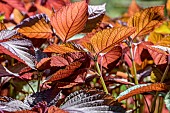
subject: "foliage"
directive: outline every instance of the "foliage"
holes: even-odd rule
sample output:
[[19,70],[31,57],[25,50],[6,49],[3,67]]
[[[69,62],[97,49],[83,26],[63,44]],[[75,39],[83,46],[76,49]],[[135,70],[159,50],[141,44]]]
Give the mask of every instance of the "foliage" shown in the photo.
[[[166,92],[170,90],[168,81],[169,81],[170,50],[169,23],[169,0],[165,5],[146,8],[141,8],[135,0],[132,1],[127,12],[119,18],[111,18],[105,15],[107,4],[97,5],[89,5],[89,0],[83,0],[79,2],[70,2],[70,0],[10,0],[1,0],[0,5],[3,9],[0,9],[0,16],[3,17],[0,23],[0,95],[0,111],[4,112],[23,113],[73,113],[77,112],[86,113],[107,113],[144,112],[153,113],[154,111],[160,112],[167,112],[169,108],[169,93]],[[165,97],[165,105],[163,100]],[[155,111],[156,106],[159,106]]]

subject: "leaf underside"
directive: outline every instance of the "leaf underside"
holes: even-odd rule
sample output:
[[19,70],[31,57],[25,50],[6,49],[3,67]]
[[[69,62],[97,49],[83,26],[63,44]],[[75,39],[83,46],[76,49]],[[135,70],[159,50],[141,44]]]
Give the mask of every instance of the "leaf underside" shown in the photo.
[[79,90],[81,91],[77,91],[71,94],[67,97],[66,96],[65,102],[59,107],[62,109],[69,112],[70,113],[76,113],[74,112],[81,113],[116,113],[125,113],[124,107],[123,109],[119,104],[111,104],[113,100],[113,97],[109,95],[107,95],[103,92],[95,90]]

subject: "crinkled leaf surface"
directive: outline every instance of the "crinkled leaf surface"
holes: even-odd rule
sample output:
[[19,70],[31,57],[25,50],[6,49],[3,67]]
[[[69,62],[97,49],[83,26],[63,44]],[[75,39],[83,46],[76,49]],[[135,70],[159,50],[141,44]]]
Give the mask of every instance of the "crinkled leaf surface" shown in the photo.
[[81,91],[77,91],[71,94],[67,97],[66,96],[65,102],[59,107],[62,109],[69,112],[70,113],[102,113],[125,113],[125,109],[115,102],[114,104],[113,100],[113,97],[109,95],[107,95],[103,92],[95,90],[79,90]]
[[156,91],[160,91],[167,90],[167,85],[163,83],[156,83],[152,84],[141,84],[133,86],[119,94],[119,97],[118,95],[117,99],[119,102],[123,100],[133,96],[133,95],[140,94],[145,92]]
[[0,41],[2,41],[6,39],[9,39],[10,38],[16,34],[17,34],[17,31],[15,30],[3,30],[1,31],[0,32]]
[[45,14],[39,14],[32,16],[24,20],[18,25],[15,27],[18,28],[18,32],[30,38],[52,38],[53,31],[52,30],[50,22],[48,18]]
[[79,47],[75,47],[78,45],[74,44],[68,43],[67,44],[63,44],[59,45],[55,44],[49,45],[46,49],[45,47],[44,52],[53,52],[62,54],[66,53],[75,52],[79,52],[80,51]]
[[151,42],[155,44],[153,45],[158,45],[168,47],[170,47],[170,36],[163,35],[159,33],[153,32],[151,32],[148,38],[148,41],[152,41]]
[[131,17],[128,21],[128,26],[131,27],[136,27],[136,31],[132,36],[132,38],[136,38],[134,37],[145,35],[154,30],[154,29],[163,19],[164,13],[163,15],[164,7],[165,6],[154,6],[156,7],[147,8],[141,11],[134,14],[135,15]]
[[158,65],[167,63],[167,60],[168,56],[167,52],[170,52],[170,49],[168,47],[158,46],[151,45],[147,45],[148,49],[148,51],[153,59],[155,64]]
[[57,34],[61,39],[64,43],[65,42],[70,38],[76,34],[83,30],[88,17],[88,6],[86,2],[84,1],[80,1],[82,2],[77,2],[69,4],[65,6],[64,6],[53,14],[51,18],[51,21],[52,25],[55,29]]
[[[0,106],[0,110],[11,112],[14,112],[20,110],[26,110],[27,109],[28,110],[32,108],[28,105],[19,100],[15,100],[11,98],[5,97],[1,97]],[[4,100],[5,99],[5,101],[1,101]]]
[[103,66],[106,68],[109,68],[106,66],[109,66],[107,65],[113,62],[119,58],[122,54],[122,48],[119,46],[115,46],[114,48],[102,56],[99,56],[98,58],[98,62]]
[[50,65],[53,66],[64,66],[69,65],[69,63],[64,57],[58,56],[53,56],[52,58],[51,56],[51,61]]
[[161,34],[155,32],[151,32],[148,38],[148,41],[150,41],[155,44],[156,44],[162,40],[164,36]]
[[72,75],[74,71],[81,66],[82,63],[78,62],[74,62],[69,65],[65,67],[67,68],[64,69],[61,69],[55,73],[49,78],[47,78],[47,82],[50,82],[62,79],[67,77],[71,75],[71,73]]
[[30,106],[32,107],[38,103],[43,101],[47,102],[47,106],[55,105],[58,101],[60,96],[60,89],[59,89],[56,87],[52,87],[52,88],[39,92],[31,94],[26,97],[24,101],[25,104]]
[[97,54],[101,53],[105,53],[111,50],[113,47],[114,46],[117,44],[121,43],[124,39],[128,38],[129,36],[135,32],[135,28],[131,27],[114,27],[116,28],[106,29],[98,32],[93,36],[92,37],[90,41],[94,49]]
[[11,56],[12,57],[28,65],[29,66],[34,69],[35,68],[35,64],[34,63],[35,59],[34,56],[29,53],[29,49],[33,46],[32,45],[31,41],[30,41],[26,39],[21,39],[23,40],[12,40],[4,42],[1,42],[0,45],[0,50],[1,52]]
[[89,13],[88,19],[86,23],[86,25],[83,31],[81,32],[86,32],[84,33],[89,32],[90,32],[94,29],[98,27],[99,27],[100,24],[104,16],[106,10],[105,6],[107,5],[105,4],[101,5],[97,5],[93,6],[94,5],[88,5],[88,15]]

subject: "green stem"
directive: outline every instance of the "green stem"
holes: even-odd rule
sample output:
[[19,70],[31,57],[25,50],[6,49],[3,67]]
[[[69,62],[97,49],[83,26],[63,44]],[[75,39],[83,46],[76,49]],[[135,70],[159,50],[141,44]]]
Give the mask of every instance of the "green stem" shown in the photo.
[[151,107],[151,113],[154,113],[156,104],[156,101],[159,93],[157,91],[154,97],[154,99],[152,103],[153,103]]
[[102,76],[101,70],[100,70],[98,62],[96,60],[95,64],[97,71],[100,76],[100,80],[104,90],[106,93],[107,95],[108,93],[108,91],[106,85]]
[[[165,70],[161,79],[160,83],[164,83],[163,82],[165,79],[169,70],[169,63],[170,61],[168,59],[168,64]],[[158,91],[157,91],[155,96],[154,97],[153,103],[151,109],[151,113],[154,113],[156,102],[156,100],[158,96]]]
[[138,85],[139,83],[138,84],[137,73],[135,63],[133,53],[132,47],[130,45],[130,56],[132,60],[132,65],[133,75],[134,73],[133,77],[135,81],[135,84]]
[[159,102],[158,109],[158,113],[162,113],[163,103],[164,99],[163,101],[163,97],[159,97]]
[[37,77],[38,75],[38,81],[37,88],[37,92],[41,91],[40,90],[40,85],[41,77],[41,73],[38,73]]
[[11,97],[15,96],[13,94],[14,89],[12,85],[11,80],[10,79],[10,83],[9,88],[10,86],[9,91],[9,96]]
[[23,78],[21,77],[22,80],[26,82],[33,92],[34,94],[35,92],[33,88],[28,81],[27,81]]
[[164,0],[164,4],[165,6],[164,11],[164,15],[167,19],[168,21],[169,19],[168,10],[167,9],[167,5],[166,5],[168,0]]
[[[132,62],[132,72],[133,70],[132,74],[133,72],[133,77],[136,85],[140,84],[138,82],[137,76],[137,72],[134,59],[132,46],[132,42],[130,41],[129,45],[130,51],[130,55]],[[138,105],[140,105],[140,95],[136,95],[135,97],[137,101],[135,101],[135,105],[137,109]],[[138,113],[139,112],[138,108],[136,112]]]
[[163,82],[165,79],[169,70],[169,64],[168,64],[163,75],[161,80],[160,83],[164,83]]

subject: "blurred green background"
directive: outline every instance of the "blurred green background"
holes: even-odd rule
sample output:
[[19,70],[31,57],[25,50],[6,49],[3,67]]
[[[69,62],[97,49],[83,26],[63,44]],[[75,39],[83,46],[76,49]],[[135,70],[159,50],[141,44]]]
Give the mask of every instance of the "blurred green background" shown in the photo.
[[[94,4],[94,5],[106,3],[106,14],[111,17],[112,17],[112,18],[121,16],[123,13],[127,11],[128,7],[131,2],[131,0],[90,0],[90,4]],[[162,5],[163,5],[165,0],[136,0],[137,4],[140,6],[144,8],[153,6]],[[71,0],[74,1],[81,1],[79,0]]]

